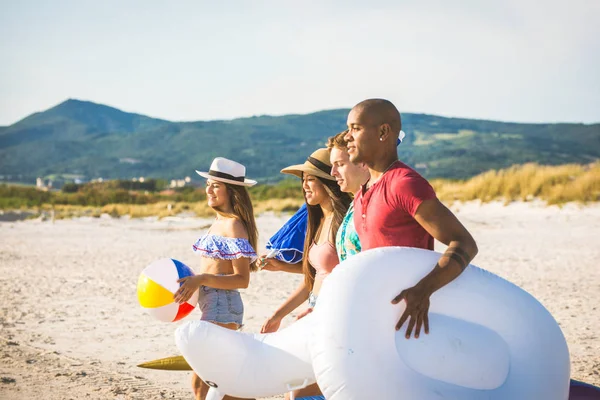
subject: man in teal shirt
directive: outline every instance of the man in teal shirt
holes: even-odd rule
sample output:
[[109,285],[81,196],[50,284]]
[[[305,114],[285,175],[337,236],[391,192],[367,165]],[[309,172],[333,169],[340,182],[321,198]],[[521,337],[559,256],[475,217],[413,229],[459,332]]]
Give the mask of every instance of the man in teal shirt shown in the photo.
[[[365,183],[370,177],[368,168],[362,163],[354,164],[349,161],[349,155],[347,149],[347,142],[343,139],[347,132],[345,131],[328,139],[327,147],[330,149],[330,161],[332,165],[331,175],[335,177],[341,191],[354,194],[360,190],[361,185]],[[351,256],[360,252],[361,250],[360,240],[354,226],[354,217],[353,219],[354,208],[352,202],[338,230],[336,237],[336,249],[340,262]]]

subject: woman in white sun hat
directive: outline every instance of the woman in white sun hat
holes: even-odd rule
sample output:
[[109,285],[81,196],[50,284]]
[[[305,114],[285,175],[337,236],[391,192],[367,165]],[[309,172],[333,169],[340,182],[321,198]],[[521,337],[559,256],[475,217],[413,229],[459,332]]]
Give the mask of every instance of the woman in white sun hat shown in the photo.
[[[307,227],[304,245],[302,268],[304,279],[299,286],[262,326],[261,333],[277,332],[284,317],[288,315],[308,299],[308,308],[298,315],[297,320],[311,312],[316,303],[319,291],[324,280],[337,265],[339,261],[335,246],[335,237],[351,201],[350,195],[342,192],[331,173],[330,152],[328,148],[321,148],[313,152],[303,164],[289,166],[280,171],[284,173],[294,175],[301,179],[303,192],[308,212]],[[292,394],[296,399],[315,400],[323,399],[318,385],[314,384],[296,391]],[[262,264],[272,262],[266,258],[261,258]]]
[[[200,274],[180,280],[182,284],[175,296],[175,301],[180,303],[189,299],[195,291],[199,289],[199,307],[202,312],[201,320],[208,321],[233,330],[239,329],[242,325],[244,308],[238,289],[247,288],[251,271],[257,271],[256,261],[257,257],[256,250],[258,235],[253,208],[247,188],[257,183],[245,177],[246,168],[241,164],[225,158],[218,157],[214,159],[208,172],[196,171],[200,176],[206,178],[206,191],[208,204],[217,214],[216,218],[207,233],[198,239],[193,246],[193,251],[201,256]],[[194,372],[192,379],[192,386],[196,400],[204,399],[209,388]]]

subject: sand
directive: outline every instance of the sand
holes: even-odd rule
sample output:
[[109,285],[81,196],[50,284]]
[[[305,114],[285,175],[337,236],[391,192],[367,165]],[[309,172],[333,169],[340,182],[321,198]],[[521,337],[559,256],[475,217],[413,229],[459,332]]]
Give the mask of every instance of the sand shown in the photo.
[[[172,334],[178,323],[160,323],[144,313],[136,302],[136,281],[142,269],[157,258],[175,257],[194,268],[200,261],[191,251],[191,243],[207,229],[212,220],[187,217],[156,219],[114,219],[104,216],[51,222],[39,220],[0,222],[0,399],[192,399],[188,386],[191,373],[144,370],[136,367],[139,362],[177,354]],[[570,347],[572,378],[600,385],[600,225],[600,205],[550,207],[534,202],[505,205],[498,203],[453,205],[453,209],[477,240],[480,251],[474,263],[511,281],[531,293],[552,313],[562,328]],[[246,309],[244,331],[257,332],[265,320],[299,283],[300,275],[263,271],[252,275],[250,287],[242,293]],[[264,250],[264,243],[290,216],[265,214],[259,217],[260,248]],[[189,318],[198,318],[196,310]],[[436,243],[437,251],[445,247]],[[292,321],[287,317],[284,326]]]

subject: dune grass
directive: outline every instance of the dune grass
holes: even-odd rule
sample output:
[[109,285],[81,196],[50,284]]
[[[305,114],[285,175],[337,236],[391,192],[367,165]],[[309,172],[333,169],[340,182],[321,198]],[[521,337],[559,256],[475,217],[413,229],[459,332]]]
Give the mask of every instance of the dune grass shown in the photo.
[[445,202],[479,200],[485,202],[500,200],[507,203],[513,201],[526,201],[534,199],[541,199],[550,205],[571,202],[586,203],[600,201],[600,161],[587,165],[568,164],[557,166],[542,166],[535,164],[525,164],[501,170],[493,170],[485,172],[466,181],[433,180],[432,183],[440,199]]
[[[534,164],[517,165],[506,169],[488,171],[465,181],[433,180],[431,182],[439,198],[447,204],[457,201],[479,200],[484,203],[498,200],[508,203],[514,201],[529,201],[537,198],[551,205],[560,205],[570,202],[587,203],[600,201],[600,161],[586,165],[569,164],[556,166],[546,166]],[[160,218],[186,213],[200,217],[213,216],[214,212],[207,206],[203,189],[189,190],[184,196],[180,193],[169,198],[145,195],[144,201],[152,201],[145,204],[140,204],[141,197],[135,193],[122,197],[130,202],[103,204],[97,201],[93,205],[82,205],[80,200],[86,198],[80,193],[68,194],[77,197],[75,204],[59,204],[56,200],[67,195],[62,193],[54,194],[39,191],[34,188],[17,188],[4,185],[0,188],[0,209],[5,210],[17,209],[34,211],[32,218],[43,216],[57,219],[81,216],[100,217],[103,213],[114,217],[127,216],[134,218],[154,216]],[[254,188],[251,194],[257,215],[267,211],[278,212],[293,212],[299,208],[303,202],[300,186],[295,182],[285,182],[279,185]],[[103,193],[105,197],[113,194]]]
[[[208,217],[214,215],[214,211],[204,202],[189,203],[185,202],[159,202],[153,204],[141,205],[119,204],[107,205],[101,208],[100,213],[108,214],[114,216],[128,215],[133,218],[156,216],[160,218],[171,216],[175,216],[184,212],[192,214],[198,217]],[[289,198],[285,199],[275,199],[258,201],[254,205],[254,210],[257,215],[267,211],[280,212],[295,212],[303,203],[303,199],[296,199]]]
[[[157,217],[160,219],[185,213],[199,217],[207,217],[214,216],[214,211],[204,202],[188,203],[190,202],[168,202],[164,201],[150,204],[111,204],[100,207],[94,207],[71,205],[45,205],[33,210],[35,213],[28,218],[37,218],[41,216],[46,219],[62,219],[86,216],[99,218],[103,214],[115,217],[128,216],[132,218]],[[303,199],[289,198],[284,199],[277,199],[258,201],[254,206],[255,213],[256,215],[269,211],[279,213],[287,212],[292,213],[296,211],[303,203]]]

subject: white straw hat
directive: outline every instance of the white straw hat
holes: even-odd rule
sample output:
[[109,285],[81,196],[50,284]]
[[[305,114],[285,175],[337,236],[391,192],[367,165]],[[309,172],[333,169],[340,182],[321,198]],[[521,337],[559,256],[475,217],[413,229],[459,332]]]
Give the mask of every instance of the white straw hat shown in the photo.
[[246,170],[245,166],[237,162],[221,157],[217,157],[212,162],[208,172],[204,172],[196,170],[196,173],[205,178],[235,185],[248,186],[252,186],[258,183],[254,180],[250,180],[245,177]]

